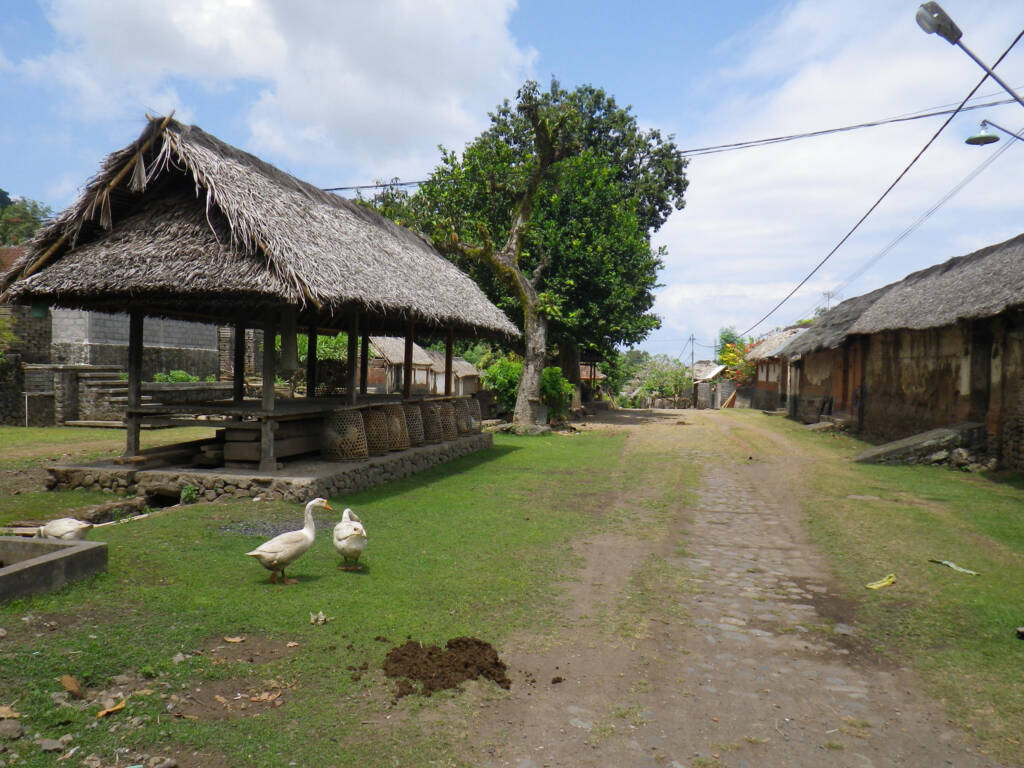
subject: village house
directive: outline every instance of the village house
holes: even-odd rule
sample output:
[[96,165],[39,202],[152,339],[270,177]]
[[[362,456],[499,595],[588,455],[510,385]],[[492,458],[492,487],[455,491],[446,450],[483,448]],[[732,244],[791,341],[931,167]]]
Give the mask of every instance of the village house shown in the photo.
[[784,329],[771,334],[755,343],[746,354],[746,360],[755,364],[750,407],[765,410],[775,410],[786,405],[788,389],[788,376],[789,370],[787,361],[779,355],[779,349],[805,329],[801,326]]
[[989,455],[1002,460],[1003,465],[1024,469],[1024,234],[1002,243],[993,245],[912,274],[900,281],[840,304],[779,350],[791,362],[790,414],[807,422],[826,414],[846,418],[874,436],[893,440],[936,427],[965,422],[984,424]]

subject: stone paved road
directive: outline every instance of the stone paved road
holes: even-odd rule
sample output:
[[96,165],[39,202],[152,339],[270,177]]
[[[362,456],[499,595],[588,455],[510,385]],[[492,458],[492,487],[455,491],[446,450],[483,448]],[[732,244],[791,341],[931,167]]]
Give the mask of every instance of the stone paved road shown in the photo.
[[[862,646],[855,627],[841,621],[847,607],[832,589],[826,563],[805,536],[793,492],[804,460],[792,445],[778,445],[764,461],[737,461],[708,447],[718,440],[743,444],[743,431],[712,414],[687,414],[702,430],[684,431],[665,422],[636,427],[629,440],[672,449],[680,461],[699,461],[704,469],[696,505],[679,508],[665,535],[655,540],[612,534],[597,535],[577,549],[586,558],[582,580],[570,587],[571,603],[560,638],[544,649],[526,639],[503,654],[519,681],[508,698],[480,702],[468,726],[473,764],[498,767],[587,766],[644,768],[713,766],[762,767],[996,766],[974,751],[910,671],[883,664]],[[610,640],[602,627],[603,608],[620,604],[623,586],[656,561],[688,575],[692,591],[666,590],[654,596],[657,608],[637,622],[646,628],[633,642]],[[686,610],[686,620],[673,620],[674,605]],[[760,439],[780,440],[767,432]]]

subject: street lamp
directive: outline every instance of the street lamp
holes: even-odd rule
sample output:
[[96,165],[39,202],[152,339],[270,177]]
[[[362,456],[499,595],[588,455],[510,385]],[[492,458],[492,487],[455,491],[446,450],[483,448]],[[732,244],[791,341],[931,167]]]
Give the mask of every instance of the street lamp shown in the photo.
[[986,128],[990,126],[999,130],[1009,135],[1015,139],[1024,141],[1024,137],[992,122],[988,120],[982,120],[980,126],[979,132],[967,138],[964,142],[970,145],[985,145],[993,143],[999,140],[998,136],[987,131]]
[[916,14],[916,20],[919,26],[928,34],[937,34],[950,43],[959,47],[984,70],[1019,103],[1024,107],[1024,100],[1000,77],[968,48],[961,41],[963,33],[937,2],[925,2],[919,8]]

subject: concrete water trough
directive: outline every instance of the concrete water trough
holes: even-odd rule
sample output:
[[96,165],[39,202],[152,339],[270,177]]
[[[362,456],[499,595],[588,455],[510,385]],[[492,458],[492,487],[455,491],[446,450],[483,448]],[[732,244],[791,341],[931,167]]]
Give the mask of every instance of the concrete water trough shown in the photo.
[[51,539],[36,539],[13,536],[0,536],[0,602],[27,595],[54,591],[69,583],[106,570],[108,558],[106,542],[66,541]]

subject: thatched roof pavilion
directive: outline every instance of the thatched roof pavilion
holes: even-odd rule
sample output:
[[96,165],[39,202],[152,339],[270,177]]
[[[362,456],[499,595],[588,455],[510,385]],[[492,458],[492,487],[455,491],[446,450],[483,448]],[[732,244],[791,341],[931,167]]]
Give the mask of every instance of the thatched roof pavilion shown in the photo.
[[461,332],[518,335],[517,329],[483,294],[475,283],[416,234],[340,197],[303,182],[197,128],[173,120],[152,118],[137,141],[108,156],[77,201],[37,235],[15,267],[0,282],[3,301],[44,302],[61,307],[114,312],[141,310],[147,314],[228,323],[285,305],[299,307],[298,325],[339,329],[350,310],[357,309],[373,331],[404,331],[406,321],[437,330],[456,329]]
[[[129,314],[132,320],[129,350],[129,427],[138,404],[138,380],[144,315],[262,328],[267,337],[297,328],[309,332],[313,351],[316,332],[347,330],[352,361],[360,334],[365,348],[368,334],[404,333],[410,355],[414,329],[437,335],[520,335],[517,329],[468,276],[445,259],[423,238],[349,201],[305,183],[197,128],[167,118],[152,118],[134,143],[109,155],[76,202],[39,233],[13,268],[0,279],[0,302],[44,303],[59,307]],[[273,413],[274,346],[267,344],[264,358],[263,415]],[[242,381],[236,364],[236,400],[241,400]],[[353,403],[356,393],[354,369],[348,389]],[[137,449],[137,423],[134,447],[130,430],[128,454]],[[236,332],[236,361],[242,356]]]

